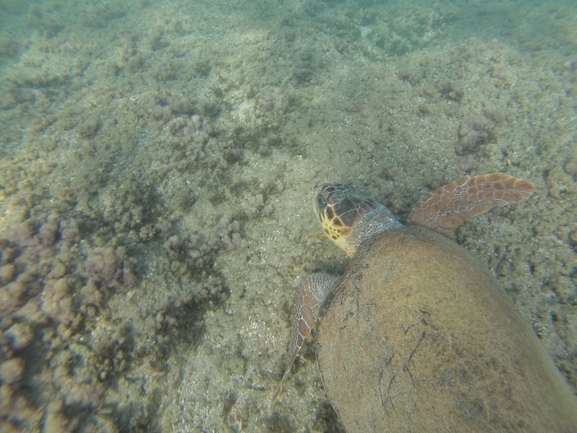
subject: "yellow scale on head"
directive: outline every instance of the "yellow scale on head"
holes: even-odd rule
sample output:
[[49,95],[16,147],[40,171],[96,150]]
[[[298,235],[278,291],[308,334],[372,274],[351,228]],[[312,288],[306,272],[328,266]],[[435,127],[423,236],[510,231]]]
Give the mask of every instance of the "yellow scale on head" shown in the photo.
[[327,237],[333,241],[338,247],[346,251],[348,249],[346,237],[352,232],[352,227],[345,225],[340,216],[335,215],[334,209],[334,205],[327,205],[323,211],[319,213],[319,217],[322,228]]
[[356,222],[369,210],[374,208],[380,204],[366,194],[351,187],[345,184],[323,184],[317,190],[314,205],[315,211],[319,218],[323,230],[327,237],[333,241],[336,245],[352,257],[356,250],[356,246],[349,236],[352,232]]

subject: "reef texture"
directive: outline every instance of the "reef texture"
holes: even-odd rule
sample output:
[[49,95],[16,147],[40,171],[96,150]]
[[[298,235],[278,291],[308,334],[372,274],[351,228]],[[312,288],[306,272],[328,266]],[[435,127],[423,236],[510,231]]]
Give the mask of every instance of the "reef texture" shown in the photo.
[[317,271],[340,275],[348,260],[322,237],[309,202],[315,184],[338,181],[351,183],[381,200],[403,221],[421,196],[461,176],[500,172],[532,181],[537,191],[527,201],[479,216],[456,230],[454,238],[492,270],[573,388],[577,389],[577,129],[577,41],[574,6],[554,2],[525,8],[517,2],[485,2],[461,7],[447,3],[414,2],[261,0],[247,2],[138,0],[84,3],[50,0],[33,3],[6,1],[0,7],[0,420],[4,431],[80,432],[339,431],[338,419],[324,395],[311,344],[302,349],[275,409],[268,409],[283,372],[290,343],[290,306],[300,278]]

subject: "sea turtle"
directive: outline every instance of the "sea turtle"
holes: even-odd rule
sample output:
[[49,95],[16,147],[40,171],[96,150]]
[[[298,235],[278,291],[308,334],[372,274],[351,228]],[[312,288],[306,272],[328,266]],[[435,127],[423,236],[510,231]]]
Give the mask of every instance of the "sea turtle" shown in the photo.
[[353,258],[342,278],[315,273],[304,280],[295,299],[292,348],[288,366],[273,400],[274,404],[298,352],[313,328],[317,326],[317,358],[327,396],[348,432],[577,432],[577,399],[545,351],[532,329],[519,316],[513,304],[492,274],[471,254],[448,238],[463,222],[496,206],[501,206],[527,199],[536,190],[530,182],[499,173],[472,177],[465,176],[424,196],[415,206],[405,226],[396,220],[386,207],[366,194],[346,184],[324,184],[318,188],[314,201],[315,209],[326,235]]

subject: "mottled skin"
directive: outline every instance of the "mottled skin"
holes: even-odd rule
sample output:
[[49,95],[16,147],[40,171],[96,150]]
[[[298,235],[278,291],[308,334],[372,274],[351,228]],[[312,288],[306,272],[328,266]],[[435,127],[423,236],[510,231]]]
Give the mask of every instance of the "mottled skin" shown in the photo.
[[463,177],[426,195],[415,206],[408,221],[414,227],[405,227],[394,218],[387,208],[362,192],[343,184],[321,185],[315,198],[315,209],[326,235],[354,259],[342,278],[315,273],[304,280],[295,300],[293,324],[293,341],[289,363],[273,402],[277,399],[297,354],[314,327],[321,323],[318,338],[318,359],[327,395],[348,431],[572,431],[577,428],[577,406],[573,395],[532,331],[519,317],[513,305],[492,275],[470,254],[446,238],[463,222],[492,208],[524,200],[534,192],[533,184],[504,174],[497,173],[476,177]]

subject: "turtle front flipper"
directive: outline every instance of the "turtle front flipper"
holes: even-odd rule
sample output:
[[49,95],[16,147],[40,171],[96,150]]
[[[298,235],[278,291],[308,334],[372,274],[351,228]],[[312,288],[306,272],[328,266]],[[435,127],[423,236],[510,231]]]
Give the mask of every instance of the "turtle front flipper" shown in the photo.
[[408,219],[408,223],[429,228],[447,237],[452,237],[454,230],[472,217],[482,214],[494,207],[503,206],[525,200],[536,190],[531,182],[500,173],[493,173],[474,177],[464,176],[425,195],[414,207]]
[[305,278],[301,283],[293,304],[292,329],[292,345],[290,357],[284,374],[271,403],[272,408],[283,388],[283,384],[288,377],[292,366],[298,353],[302,347],[306,339],[320,320],[320,310],[324,301],[341,277],[337,277],[318,273],[320,274],[313,274]]

